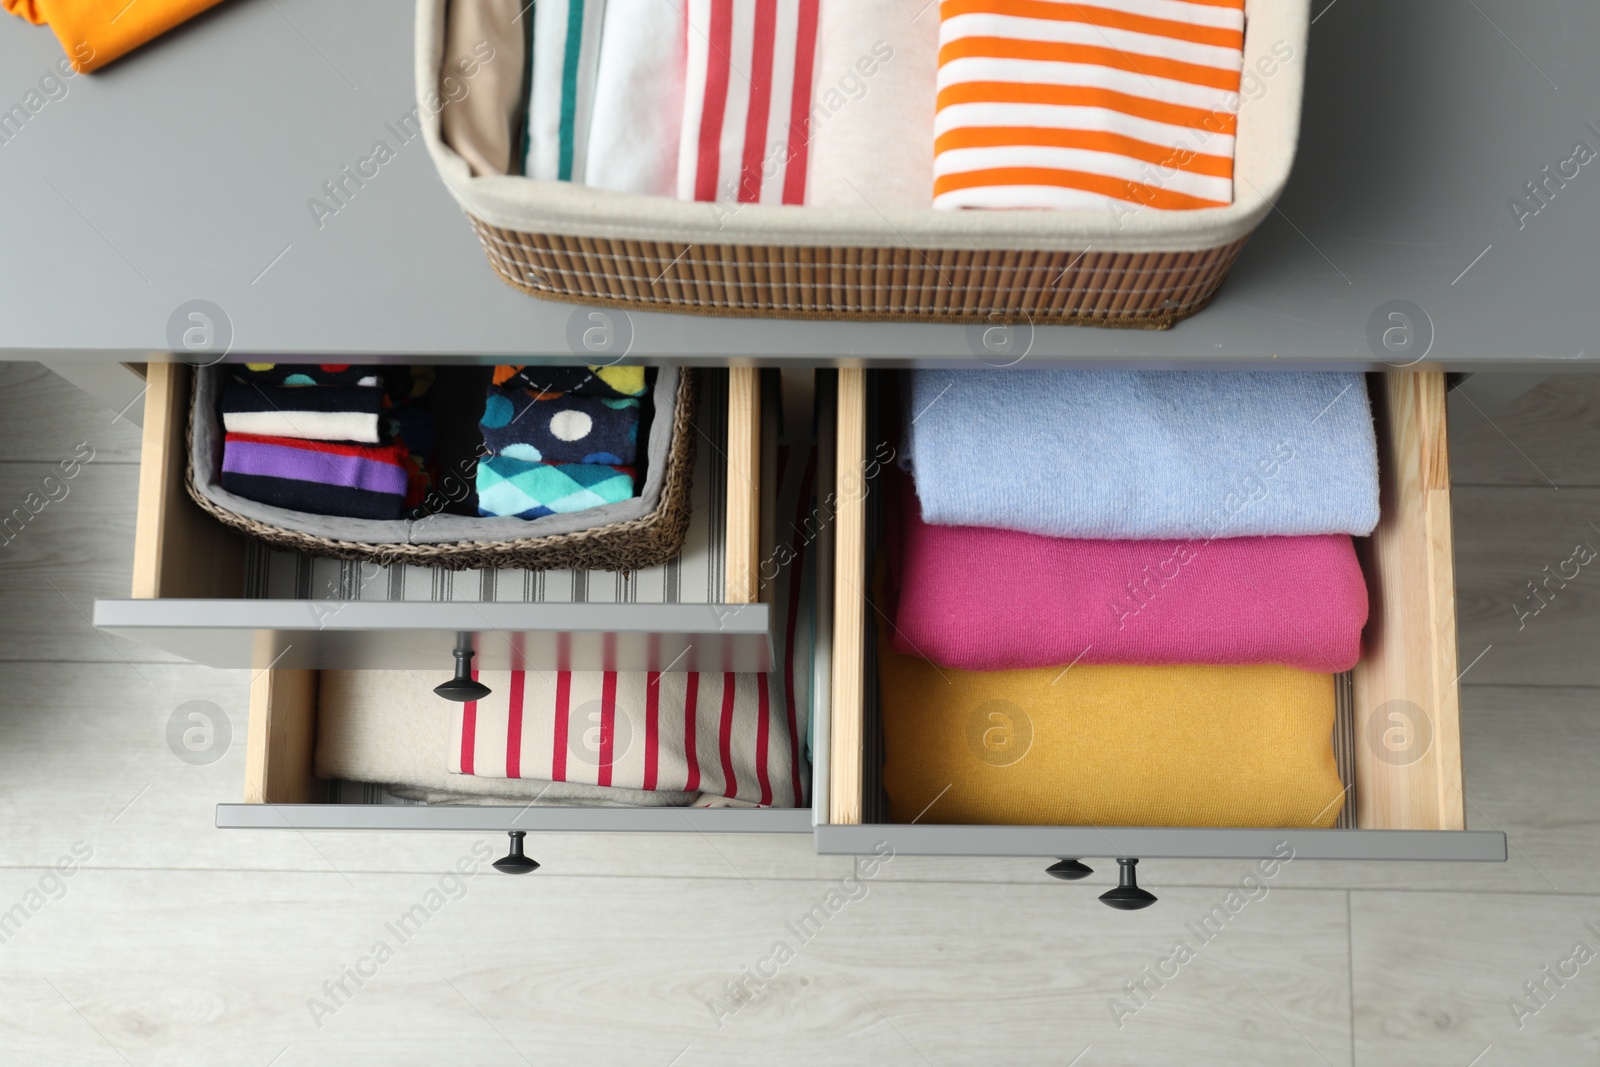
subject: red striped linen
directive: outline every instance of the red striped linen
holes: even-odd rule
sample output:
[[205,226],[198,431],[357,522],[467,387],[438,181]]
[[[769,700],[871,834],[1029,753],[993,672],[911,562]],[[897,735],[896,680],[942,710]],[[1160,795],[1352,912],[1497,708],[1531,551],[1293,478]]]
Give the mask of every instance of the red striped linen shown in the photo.
[[684,114],[679,153],[678,198],[685,200],[798,205],[804,202],[808,162],[809,120],[815,64],[820,0],[686,0],[689,26]]
[[779,514],[785,516],[784,548],[764,564],[763,576],[775,576],[773,649],[779,669],[769,673],[698,672],[524,671],[475,673],[493,692],[483,701],[453,705],[449,770],[457,774],[702,793],[763,806],[804,806],[807,794],[803,748],[811,700],[812,645],[808,571],[814,566],[809,534],[818,527],[811,513],[815,450],[785,445],[779,449]]

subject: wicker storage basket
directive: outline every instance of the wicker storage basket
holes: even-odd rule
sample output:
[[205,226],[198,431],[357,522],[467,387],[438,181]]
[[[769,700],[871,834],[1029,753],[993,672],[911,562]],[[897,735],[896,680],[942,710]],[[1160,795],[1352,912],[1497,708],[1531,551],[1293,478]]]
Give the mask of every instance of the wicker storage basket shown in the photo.
[[441,138],[439,89],[447,0],[418,0],[416,76],[421,129],[441,177],[470,220],[493,267],[507,283],[534,296],[641,310],[747,316],[884,321],[1074,324],[1163,329],[1203,308],[1216,294],[1251,231],[1265,218],[1288,179],[1297,142],[1310,0],[1246,0],[1245,73],[1236,137],[1234,202],[1230,206],[1186,211],[953,211],[741,205],[737,207],[617,193],[568,183],[498,175],[478,176]]
[[[220,521],[272,546],[309,555],[393,565],[439,566],[454,570],[489,568],[632,570],[664,564],[681,550],[689,527],[695,449],[698,375],[690,369],[662,370],[672,382],[660,384],[648,458],[661,474],[648,473],[640,498],[583,512],[531,520],[433,515],[416,522],[331,519],[292,512],[236,498],[220,489],[216,475],[220,468],[220,423],[213,390],[204,382],[196,383],[188,430],[188,492],[198,505]],[[581,528],[586,514],[602,517],[602,524]],[[621,511],[637,513],[612,522],[603,519]],[[671,404],[661,403],[661,393],[670,389]],[[554,525],[562,532],[540,533]],[[515,536],[525,528],[529,536]]]

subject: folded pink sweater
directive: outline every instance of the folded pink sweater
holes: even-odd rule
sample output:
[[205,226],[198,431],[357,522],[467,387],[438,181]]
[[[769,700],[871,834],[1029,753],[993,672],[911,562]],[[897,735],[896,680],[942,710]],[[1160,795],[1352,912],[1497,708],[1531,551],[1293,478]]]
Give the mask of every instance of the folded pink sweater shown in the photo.
[[898,594],[893,649],[953,669],[982,671],[1064,666],[1075,663],[1168,664],[1279,664],[1327,674],[1346,671],[1356,664],[1368,608],[1366,585],[1349,535],[1153,541],[1061,539],[1005,530],[925,524],[909,490],[899,516]]

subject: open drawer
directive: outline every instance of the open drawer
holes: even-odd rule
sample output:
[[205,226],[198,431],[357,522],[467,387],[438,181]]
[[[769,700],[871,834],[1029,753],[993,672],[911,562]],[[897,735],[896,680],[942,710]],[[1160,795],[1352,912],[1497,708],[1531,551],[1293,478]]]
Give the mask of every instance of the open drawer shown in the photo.
[[[409,570],[413,587],[428,584],[429,569],[315,561],[324,581],[291,583],[289,595],[262,596],[266,566],[309,569],[313,562],[263,550],[202,511],[189,497],[185,484],[191,369],[182,363],[152,363],[149,367],[131,600],[97,600],[93,623],[102,630],[161,648],[182,658],[217,668],[418,670],[436,667],[448,678],[457,644],[470,640],[478,669],[689,670],[703,664],[721,670],[768,670],[771,665],[768,606],[754,601],[761,536],[760,444],[762,424],[760,378],[752,369],[704,372],[704,396],[713,410],[702,410],[696,475],[700,485],[701,568],[711,579],[694,585],[675,573],[673,592],[659,603],[642,603],[638,590],[601,596],[573,588],[524,600],[432,594],[431,599],[393,598],[390,591]],[[453,575],[442,575],[454,589],[465,584]],[[524,572],[461,572],[483,576]]]
[[[873,612],[867,600],[873,474],[884,460],[874,413],[879,382],[861,370],[843,370],[837,391],[837,468],[840,487],[835,553],[832,701],[817,734],[830,736],[827,805],[819,807],[818,852],[828,854],[868,854],[885,842],[898,853],[923,855],[1141,858],[1283,858],[1286,843],[1296,859],[1505,860],[1504,834],[1465,830],[1461,776],[1455,614],[1443,373],[1382,373],[1368,379],[1378,433],[1382,515],[1376,532],[1358,543],[1369,590],[1370,615],[1363,637],[1362,658],[1342,689],[1334,741],[1346,787],[1345,829],[1292,829],[1161,827],[901,824],[888,822],[881,783],[882,753],[878,731]],[[1414,746],[1398,756],[1384,745],[1390,736]],[[1088,873],[1057,865],[1059,878]],[[1413,733],[1399,738],[1390,727]]]
[[[458,572],[402,576],[329,588],[308,578],[366,566],[267,552],[202,512],[190,499],[184,483],[190,368],[182,364],[151,364],[144,433],[132,600],[96,602],[95,625],[215,667],[252,668],[244,802],[218,804],[218,827],[373,830],[719,832],[810,833],[812,809],[553,807],[502,801],[480,804],[383,804],[380,788],[319,780],[315,771],[320,670],[434,670],[442,682],[451,676],[453,650],[465,639],[475,651],[474,667],[486,670],[770,670],[773,652],[760,567],[772,539],[772,485],[763,460],[775,448],[777,391],[754,370],[704,371],[691,541],[674,565],[669,603],[643,603],[645,581],[627,593],[624,580],[597,572]],[[569,581],[558,600],[506,600],[509,576],[518,576],[517,590]],[[299,587],[328,596],[287,596],[267,565],[299,568]],[[496,588],[488,575],[499,576],[501,600],[442,598],[452,586],[482,595]],[[409,590],[435,599],[386,599],[399,585]]]

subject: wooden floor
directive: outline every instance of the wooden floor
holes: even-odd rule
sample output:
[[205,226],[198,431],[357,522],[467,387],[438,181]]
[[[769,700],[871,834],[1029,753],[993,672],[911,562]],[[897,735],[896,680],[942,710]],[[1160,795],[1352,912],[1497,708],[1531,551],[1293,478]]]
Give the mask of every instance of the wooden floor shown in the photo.
[[[127,595],[139,450],[137,431],[34,365],[0,365],[0,513],[10,512],[85,441],[95,456],[0,554],[0,1064],[339,1064],[986,1064],[1377,1065],[1468,1067],[1600,1065],[1600,559],[1533,616],[1526,585],[1600,537],[1600,377],[1558,377],[1454,443],[1468,824],[1509,833],[1512,859],[1506,865],[1286,865],[1269,890],[1206,944],[1188,930],[1249,872],[1246,863],[1147,862],[1140,873],[1162,901],[1145,913],[1118,914],[1096,903],[1106,871],[1077,886],[1046,880],[1040,861],[891,860],[814,934],[794,927],[852,871],[848,859],[814,857],[808,838],[537,839],[530,850],[546,867],[529,879],[447,873],[500,850],[503,841],[478,837],[219,832],[212,805],[241,796],[246,676],[196,667],[96,634],[87,622],[94,597]],[[165,740],[172,711],[196,699],[225,708],[235,737],[224,758],[203,767],[179,761]],[[1196,951],[1173,977],[1150,979],[1182,939]]]

